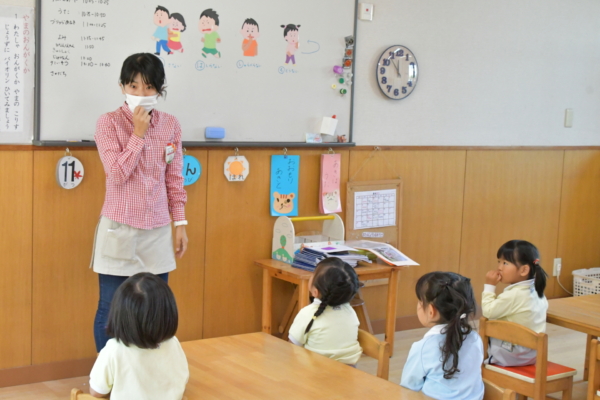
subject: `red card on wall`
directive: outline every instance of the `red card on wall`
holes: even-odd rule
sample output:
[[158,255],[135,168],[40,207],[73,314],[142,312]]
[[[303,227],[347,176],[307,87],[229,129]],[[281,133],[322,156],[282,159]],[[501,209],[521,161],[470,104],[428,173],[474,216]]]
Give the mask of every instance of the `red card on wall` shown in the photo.
[[321,157],[321,173],[320,180],[319,203],[319,208],[321,213],[326,214],[341,212],[342,210],[340,194],[341,164],[341,154],[323,154]]

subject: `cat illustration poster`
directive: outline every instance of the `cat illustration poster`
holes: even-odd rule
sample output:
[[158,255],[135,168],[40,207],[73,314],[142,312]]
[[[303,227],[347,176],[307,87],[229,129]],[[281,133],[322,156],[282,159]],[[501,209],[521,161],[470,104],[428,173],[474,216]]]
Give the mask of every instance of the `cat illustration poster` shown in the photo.
[[285,155],[273,155],[271,159],[271,164],[270,207],[272,216],[298,216],[298,201],[299,163],[300,159],[299,156]]

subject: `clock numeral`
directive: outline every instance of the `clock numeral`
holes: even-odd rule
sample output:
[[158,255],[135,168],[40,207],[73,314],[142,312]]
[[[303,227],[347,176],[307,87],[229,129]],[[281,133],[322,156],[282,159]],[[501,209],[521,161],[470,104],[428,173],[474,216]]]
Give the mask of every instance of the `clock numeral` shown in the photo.
[[388,93],[389,93],[392,87],[392,85],[387,85],[387,87]]
[[394,89],[394,96],[399,96],[399,89]]
[[397,50],[396,51],[396,56],[401,57],[405,56],[404,55],[404,51],[401,49]]
[[406,61],[410,60],[409,59],[409,55],[407,52],[406,57]]
[[382,79],[381,83],[383,84],[387,84],[387,77],[382,77]]
[[412,81],[408,81],[407,84],[409,87],[412,87],[413,85]]
[[388,66],[390,65],[390,61],[389,59],[385,59],[384,61],[383,59],[383,64],[384,66]]
[[407,87],[403,86],[402,89],[402,93],[405,94],[407,93]]
[[380,70],[380,74],[385,74],[386,69],[383,67],[381,67]]
[[389,52],[390,59],[394,59],[395,57],[395,53],[393,52]]
[[409,75],[411,78],[415,78],[416,74],[416,69],[414,61],[409,64]]

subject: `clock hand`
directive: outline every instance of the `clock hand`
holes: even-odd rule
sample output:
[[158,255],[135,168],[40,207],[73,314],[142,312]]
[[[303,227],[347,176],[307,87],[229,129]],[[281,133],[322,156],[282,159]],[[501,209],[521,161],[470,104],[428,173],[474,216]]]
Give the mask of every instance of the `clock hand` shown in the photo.
[[401,75],[399,71],[399,60],[397,66],[392,59],[392,62],[396,68],[397,70],[398,76],[402,76]]

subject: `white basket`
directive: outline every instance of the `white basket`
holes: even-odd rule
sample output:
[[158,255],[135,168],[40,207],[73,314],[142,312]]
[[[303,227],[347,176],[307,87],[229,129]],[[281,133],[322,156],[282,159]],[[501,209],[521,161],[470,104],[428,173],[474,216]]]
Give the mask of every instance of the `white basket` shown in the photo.
[[573,296],[579,296],[593,294],[600,294],[600,268],[593,268],[589,269],[581,269],[572,271],[573,279]]

